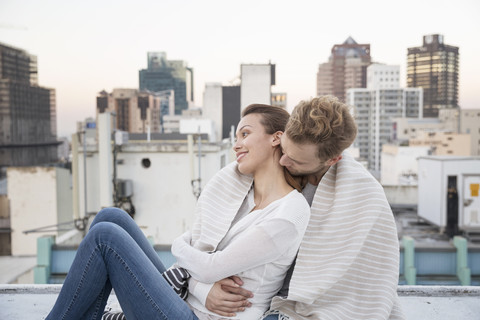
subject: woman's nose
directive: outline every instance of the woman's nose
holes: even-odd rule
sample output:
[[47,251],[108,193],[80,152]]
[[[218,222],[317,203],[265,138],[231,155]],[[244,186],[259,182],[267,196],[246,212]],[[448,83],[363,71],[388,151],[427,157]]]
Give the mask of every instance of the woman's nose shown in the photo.
[[233,146],[233,150],[236,151],[241,148],[240,147],[240,146],[238,141],[235,141],[235,144]]

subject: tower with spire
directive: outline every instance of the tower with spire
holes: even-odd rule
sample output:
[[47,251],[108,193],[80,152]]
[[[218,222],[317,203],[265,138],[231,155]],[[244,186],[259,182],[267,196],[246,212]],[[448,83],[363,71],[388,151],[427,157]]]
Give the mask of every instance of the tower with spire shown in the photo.
[[367,67],[371,64],[370,48],[370,44],[358,44],[352,37],[348,37],[342,44],[337,44],[332,47],[331,54],[327,62],[320,64],[317,74],[317,96],[329,94],[338,97],[340,100],[345,101],[346,95],[346,91],[351,88],[366,88],[367,81],[366,72]]

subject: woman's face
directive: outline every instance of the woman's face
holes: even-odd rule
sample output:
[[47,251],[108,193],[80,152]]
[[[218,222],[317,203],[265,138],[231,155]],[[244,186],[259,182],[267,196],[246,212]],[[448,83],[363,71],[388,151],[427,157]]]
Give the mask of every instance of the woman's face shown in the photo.
[[236,157],[239,171],[244,174],[254,174],[256,170],[267,164],[271,163],[272,156],[275,149],[274,135],[266,133],[264,128],[260,121],[262,116],[259,114],[249,114],[241,119],[237,127],[236,136],[236,142],[233,148],[236,153]]

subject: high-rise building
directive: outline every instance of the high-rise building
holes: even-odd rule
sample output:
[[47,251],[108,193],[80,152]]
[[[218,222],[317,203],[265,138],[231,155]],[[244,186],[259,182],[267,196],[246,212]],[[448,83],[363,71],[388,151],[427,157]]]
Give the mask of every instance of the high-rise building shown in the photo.
[[145,91],[140,91],[136,89],[115,89],[110,94],[105,91],[100,92],[97,97],[97,115],[104,112],[115,112],[115,125],[117,129],[131,133],[164,133],[163,119],[165,116],[174,115],[174,94],[173,90],[168,90],[155,92]]
[[216,137],[220,139],[229,138],[233,127],[234,129],[240,120],[242,110],[249,105],[254,103],[267,104],[274,104],[274,97],[278,97],[277,105],[286,101],[286,94],[272,94],[271,90],[271,86],[275,84],[275,64],[241,64],[241,71],[240,84],[224,86],[220,83],[207,83],[205,87],[203,103],[203,117],[212,120],[215,126]]
[[204,105],[202,114],[204,118],[212,120],[215,126],[216,137],[220,140],[230,137],[231,132],[231,128],[236,126],[240,120],[241,111],[240,104],[241,99],[240,95],[241,89],[240,85],[236,85],[224,86],[220,83],[206,83],[203,99]]
[[187,110],[194,100],[193,85],[193,69],[188,67],[185,61],[179,60],[167,60],[165,52],[148,52],[148,68],[139,71],[139,86],[140,90],[148,90],[154,92],[169,90],[174,90],[175,104],[175,115],[181,115],[183,110]]
[[358,128],[358,132],[354,144],[355,147],[359,149],[360,158],[367,160],[369,170],[378,177],[380,172],[382,145],[393,140],[394,140],[394,119],[399,117],[416,118],[421,118],[422,102],[422,88],[400,88],[398,78],[399,66],[393,66],[372,64],[367,71],[370,87],[366,88],[352,88],[347,91],[347,104],[354,106],[354,114]]
[[328,62],[320,64],[317,74],[317,96],[324,95],[333,95],[339,98],[340,100],[345,101],[346,93],[349,88],[366,88],[366,69],[371,63],[370,48],[370,44],[359,44],[350,36],[343,44],[337,44],[333,46]]
[[56,139],[55,90],[38,86],[37,73],[37,58],[23,50],[11,47],[0,43],[0,166],[28,166],[45,164],[58,161],[57,148],[59,143]]
[[458,89],[459,67],[459,48],[444,44],[443,36],[438,34],[428,35],[423,37],[423,46],[408,48],[407,63],[407,87],[421,87],[424,91],[423,111],[424,117],[437,117],[439,109],[449,109],[458,107]]
[[241,110],[254,103],[265,104],[271,104],[271,86],[275,84],[275,64],[267,63],[269,64],[241,64]]

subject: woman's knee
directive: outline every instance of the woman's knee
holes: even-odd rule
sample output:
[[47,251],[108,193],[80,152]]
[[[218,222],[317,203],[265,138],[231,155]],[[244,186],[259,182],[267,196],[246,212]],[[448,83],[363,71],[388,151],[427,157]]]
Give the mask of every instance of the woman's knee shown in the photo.
[[106,221],[101,221],[92,226],[84,239],[84,240],[88,238],[88,241],[93,241],[98,244],[116,242],[125,238],[128,234],[121,227],[116,224]]
[[97,213],[92,223],[90,228],[94,226],[96,224],[100,222],[108,222],[117,223],[122,219],[130,218],[130,216],[124,211],[118,208],[113,207],[109,207],[101,210]]

